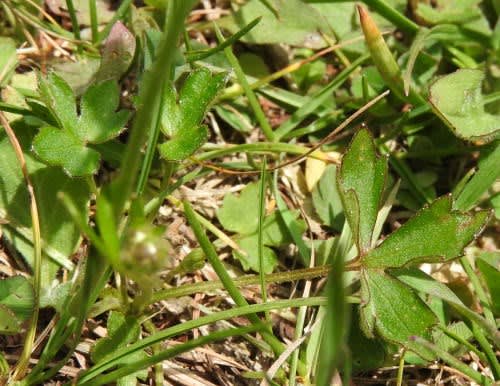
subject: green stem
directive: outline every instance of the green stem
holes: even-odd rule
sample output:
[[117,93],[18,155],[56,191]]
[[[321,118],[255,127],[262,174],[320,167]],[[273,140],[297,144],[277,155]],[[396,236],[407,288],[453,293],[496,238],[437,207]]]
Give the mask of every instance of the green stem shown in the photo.
[[403,352],[401,354],[398,368],[397,377],[397,386],[402,386],[403,382],[404,369],[405,359],[405,350],[403,350]]
[[484,353],[491,368],[491,370],[495,380],[500,380],[500,365],[497,358],[495,353],[490,344],[477,324],[472,323],[472,330],[474,335],[477,342],[480,346]]
[[374,11],[392,23],[398,28],[408,33],[412,34],[416,34],[419,30],[419,25],[415,23],[411,20],[406,17],[395,9],[389,4],[384,0],[364,0],[362,1]]
[[326,304],[326,298],[322,297],[313,297],[302,299],[290,299],[275,301],[264,304],[256,304],[232,308],[195,319],[190,320],[165,329],[152,336],[140,340],[126,347],[119,348],[110,356],[105,360],[95,365],[84,372],[79,379],[80,384],[84,384],[119,363],[123,363],[123,361],[127,356],[151,346],[156,343],[161,342],[174,336],[188,332],[205,325],[211,324],[221,320],[226,320],[240,316],[256,314],[262,312],[293,307],[308,306],[317,306]]
[[481,385],[490,385],[493,383],[490,379],[485,376],[474,370],[466,364],[456,358],[452,355],[446,351],[433,344],[422,338],[418,337],[414,337],[415,342],[421,345],[434,353],[456,370],[460,372],[471,380]]
[[161,363],[163,361],[185,352],[189,351],[201,346],[233,336],[238,336],[258,331],[259,329],[254,326],[248,327],[236,328],[215,332],[197,339],[191,340],[187,342],[153,355],[141,360],[137,360],[120,367],[118,369],[104,375],[93,381],[80,383],[82,385],[95,386],[109,384],[117,380],[142,369],[147,368],[157,363]]
[[439,323],[436,327],[438,328],[445,334],[452,339],[456,341],[462,345],[469,350],[473,352],[478,356],[480,360],[484,362],[488,361],[488,360],[484,353],[480,351],[477,347],[472,344],[458,334],[452,331],[448,328],[447,327],[440,324]]
[[479,300],[483,310],[485,317],[492,325],[496,325],[495,318],[491,310],[488,298],[481,284],[479,279],[474,270],[466,256],[460,258],[460,262],[470,281]]
[[[265,303],[267,302],[267,294],[265,278],[264,267],[264,256],[263,233],[263,225],[265,214],[265,204],[266,184],[266,180],[267,176],[266,172],[267,164],[265,156],[262,163],[260,180],[259,195],[259,202],[258,225],[258,247],[259,269],[259,275],[261,291],[262,302]],[[266,319],[269,323],[270,319],[269,316],[270,315],[266,314]]]
[[[265,152],[276,153],[287,153],[297,155],[302,155],[310,151],[310,148],[299,145],[283,143],[264,142],[255,143],[238,145],[227,145],[219,149],[207,151],[196,158],[202,161],[240,152],[259,153]],[[329,159],[325,154],[319,151],[316,151],[309,156],[325,161]]]
[[141,150],[149,130],[157,121],[160,106],[161,92],[165,83],[171,79],[174,54],[178,39],[183,30],[184,20],[196,0],[172,0],[167,3],[166,23],[163,38],[158,49],[157,55],[150,72],[144,75],[144,82],[141,89],[140,102],[123,159],[120,173],[111,186],[113,196],[115,215],[118,220],[134,188],[134,184],[140,166]]
[[[220,261],[216,251],[206,235],[195,213],[188,202],[184,202],[184,208],[185,214],[199,243],[211,265],[231,297],[239,307],[247,306],[248,304],[246,300],[229,275],[222,262]],[[271,333],[267,330],[263,330],[261,333],[266,342],[271,346],[276,355],[280,355],[284,350],[282,343]],[[248,317],[251,322],[258,326],[263,324],[256,314],[251,314]]]
[[[165,381],[164,376],[163,365],[161,360],[154,365],[154,381],[156,386],[163,386]],[[158,332],[153,322],[149,320],[144,321],[143,325],[150,335],[154,335]],[[157,355],[162,352],[162,348],[160,343],[156,343],[151,346],[152,347],[153,355]]]
[[[153,303],[160,301],[187,296],[197,293],[204,293],[225,288],[223,283],[218,279],[213,281],[209,281],[183,285],[158,291],[153,294],[151,301]],[[300,280],[306,280],[323,277],[327,276],[331,268],[330,264],[322,266],[287,271],[269,274],[265,274],[265,284],[275,283],[292,282]],[[238,287],[242,287],[260,284],[260,275],[246,275],[233,279],[233,283]],[[356,299],[350,298],[351,302]]]
[[98,0],[88,0],[89,8],[90,18],[92,37],[92,41],[94,44],[97,43],[99,37],[98,28],[98,21],[97,10],[96,1]]
[[[239,82],[243,88],[254,113],[267,140],[273,141],[274,137],[274,134],[270,125],[255,94],[251,88],[245,74],[231,48],[232,47],[228,47],[223,50],[234,71]],[[225,40],[216,24],[214,24],[216,34],[221,45]]]
[[[79,23],[77,17],[75,7],[74,8],[73,0],[66,0],[66,3],[69,15],[71,20],[73,33],[76,40],[81,40],[80,29]],[[80,49],[80,45],[76,45],[79,47]]]
[[148,137],[148,141],[144,158],[142,163],[142,167],[140,173],[137,187],[135,192],[139,195],[142,195],[146,186],[156,149],[156,147],[160,133],[161,125],[161,119],[162,115],[161,112],[163,109],[165,97],[164,96],[164,90],[161,91],[159,114],[158,112],[157,117],[155,124],[150,128],[151,130]]

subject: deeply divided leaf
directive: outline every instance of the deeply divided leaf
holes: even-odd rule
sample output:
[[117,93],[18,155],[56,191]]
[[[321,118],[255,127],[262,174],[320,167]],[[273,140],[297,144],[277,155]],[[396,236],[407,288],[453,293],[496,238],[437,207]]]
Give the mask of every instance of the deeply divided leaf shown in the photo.
[[186,158],[195,152],[206,140],[208,136],[207,127],[200,125],[210,104],[225,82],[225,74],[222,73],[214,75],[206,68],[202,68],[190,73],[178,94],[173,85],[167,85],[164,92],[161,124],[162,130],[169,140],[159,146],[160,152],[163,158],[170,160],[181,160]]
[[68,175],[73,176],[79,176],[92,174],[97,171],[99,164],[100,156],[98,152],[92,149],[86,147],[73,135],[54,127],[43,127],[33,141],[33,148],[35,152],[41,159],[50,164],[55,165],[61,165]]
[[118,136],[123,129],[130,116],[130,112],[125,110],[116,111],[119,104],[119,89],[117,83],[112,80],[90,86],[82,97],[80,107],[80,116],[77,116],[77,111],[74,94],[69,85],[61,78],[54,73],[50,73],[47,78],[39,78],[39,88],[42,99],[58,123],[59,128],[53,127],[43,127],[33,141],[33,148],[36,154],[44,161],[52,165],[59,165],[71,176],[79,176],[92,174],[96,172],[99,166],[100,156],[98,152],[86,146],[90,143],[101,143]]
[[488,217],[488,212],[482,211],[471,214],[453,210],[451,196],[445,196],[438,199],[423,209],[387,238],[375,249],[369,252],[363,259],[363,267],[368,268],[381,268],[402,267],[409,264],[417,264],[422,262],[445,261],[461,255],[463,248],[472,241],[477,234],[481,231]]
[[56,120],[60,128],[76,134],[77,112],[75,102],[75,97],[71,88],[63,79],[55,73],[53,72],[46,77],[39,77],[39,90],[41,98]]
[[426,338],[430,337],[429,331],[432,326],[437,323],[437,318],[419,297],[406,285],[384,272],[377,270],[362,270],[362,306],[361,311],[362,325],[368,336],[377,335],[389,341],[400,344],[409,349],[428,359],[432,359],[433,355],[411,341],[412,336],[417,336]]
[[117,83],[113,81],[108,81],[90,86],[83,96],[81,102],[81,113],[78,123],[78,135],[83,141],[93,143],[101,143],[109,140],[119,135],[123,129],[129,118],[130,112],[126,110],[116,111],[119,104],[119,88]]
[[378,157],[372,138],[368,131],[364,129],[357,133],[343,159],[337,178],[340,193],[346,216],[353,233],[360,254],[366,253],[371,247],[373,230],[376,222],[378,211],[380,207],[385,184],[387,169],[387,162],[385,158]]
[[500,121],[499,117],[486,112],[484,108],[485,103],[481,89],[484,74],[481,70],[467,69],[462,69],[445,76],[436,81],[430,88],[430,101],[434,109],[438,114],[442,118],[458,137],[468,140],[474,140],[481,139],[486,141],[490,141],[497,137],[500,130]]

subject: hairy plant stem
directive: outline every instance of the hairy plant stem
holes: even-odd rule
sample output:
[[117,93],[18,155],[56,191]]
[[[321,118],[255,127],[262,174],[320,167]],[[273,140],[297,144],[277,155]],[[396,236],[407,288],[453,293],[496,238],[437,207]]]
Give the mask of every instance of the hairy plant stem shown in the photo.
[[[151,304],[159,301],[191,295],[197,293],[204,293],[220,289],[224,289],[223,283],[218,280],[206,282],[200,282],[162,290],[156,292],[152,295]],[[276,283],[291,282],[299,280],[306,280],[323,277],[326,277],[331,269],[331,264],[317,267],[300,269],[289,271],[275,273],[264,275],[265,284]],[[260,284],[260,275],[246,275],[232,280],[237,287],[242,287]],[[350,298],[351,301],[356,298]]]

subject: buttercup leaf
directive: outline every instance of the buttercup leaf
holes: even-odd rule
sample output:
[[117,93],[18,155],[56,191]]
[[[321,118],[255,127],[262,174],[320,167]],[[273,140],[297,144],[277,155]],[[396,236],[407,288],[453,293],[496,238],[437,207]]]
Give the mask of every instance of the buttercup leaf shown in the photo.
[[201,125],[201,123],[210,103],[224,84],[225,80],[225,73],[214,75],[206,68],[201,68],[191,73],[187,78],[178,94],[173,85],[167,86],[164,92],[162,118],[161,124],[162,130],[169,140],[159,146],[160,153],[162,157],[168,160],[175,160],[179,161],[188,157],[196,151],[206,140],[208,136],[208,131],[206,127]]
[[77,113],[74,94],[70,86],[59,76],[54,72],[50,72],[45,79],[45,77],[39,76],[39,92],[44,103],[54,116],[60,128],[71,132],[76,133],[77,117]]
[[72,135],[54,127],[43,127],[34,139],[33,144],[33,148],[36,154],[44,161],[52,165],[58,165],[62,166],[66,173],[71,176],[79,176],[92,174],[97,171],[99,164],[100,156],[98,152],[92,149],[86,147],[76,138]]
[[96,173],[99,166],[100,154],[96,151],[87,147],[89,143],[98,144],[109,140],[119,135],[131,115],[127,110],[116,111],[119,104],[119,88],[114,79],[90,86],[82,97],[80,107],[80,116],[78,116],[73,92],[68,84],[53,72],[46,78],[40,78],[39,83],[40,94],[45,104],[57,121],[59,128],[49,126],[43,127],[33,141],[33,148],[36,154],[48,164],[61,166],[71,176],[80,176]]
[[500,117],[487,113],[484,109],[484,101],[481,89],[484,74],[481,70],[469,69],[462,69],[445,76],[436,81],[430,88],[430,101],[435,111],[453,131],[459,137],[468,140],[475,140],[480,139],[486,141],[490,141],[496,138],[500,129]]
[[451,196],[445,196],[438,199],[423,209],[415,216],[409,220],[400,228],[383,241],[381,245],[371,251],[363,259],[363,267],[368,268],[392,268],[425,262],[438,261],[442,262],[459,256],[466,245],[470,243],[482,229],[489,215],[487,211],[482,211],[470,214],[452,210],[452,201]]
[[381,201],[384,189],[387,171],[387,162],[385,158],[380,158],[376,153],[376,149],[370,134],[367,130],[363,129],[357,133],[344,157],[337,176],[339,191],[345,211],[345,215],[351,227],[360,254],[366,253],[371,247],[372,235]]
[[81,103],[81,113],[78,123],[78,134],[80,138],[86,142],[95,143],[102,143],[118,136],[122,131],[130,116],[130,112],[125,110],[116,111],[119,103],[119,89],[117,83],[113,81],[108,81],[90,86],[83,96]]
[[430,328],[437,323],[437,318],[421,299],[408,287],[403,283],[382,271],[376,270],[362,270],[362,306],[361,311],[362,325],[368,336],[378,335],[389,341],[400,344],[428,359],[433,359],[433,355],[412,341],[411,336],[417,336],[426,338],[430,337]]

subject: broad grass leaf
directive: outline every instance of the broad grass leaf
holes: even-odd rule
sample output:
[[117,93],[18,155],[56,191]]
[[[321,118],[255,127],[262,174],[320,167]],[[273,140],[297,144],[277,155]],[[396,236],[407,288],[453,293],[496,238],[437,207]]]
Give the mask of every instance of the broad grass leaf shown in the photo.
[[188,76],[179,92],[177,92],[173,85],[166,85],[163,98],[161,121],[161,128],[168,140],[159,146],[160,155],[165,159],[180,161],[192,155],[206,140],[208,136],[208,129],[201,124],[210,104],[225,83],[226,75],[222,73],[214,75],[206,68],[201,68],[194,71]]
[[367,129],[362,129],[356,134],[343,158],[337,177],[338,188],[345,211],[345,215],[350,226],[360,254],[366,253],[371,247],[372,235],[381,203],[386,180],[387,168],[387,160],[378,156],[371,136]]
[[[433,355],[410,339],[415,336],[430,338],[430,328],[438,322],[436,317],[423,301],[407,286],[387,273],[377,270],[363,270],[361,274],[362,278],[362,301],[361,316],[365,332],[369,335],[379,336],[391,342],[399,344],[417,353],[427,359],[433,359]],[[367,326],[370,330],[366,331]]]
[[[111,311],[109,315],[107,324],[108,336],[97,341],[91,353],[91,357],[94,363],[98,363],[108,356],[113,354],[117,349],[125,347],[129,344],[136,342],[140,335],[140,325],[136,317],[128,316],[116,311]],[[119,379],[117,385],[133,385],[137,384],[137,378],[144,380],[147,378],[148,370],[144,369],[128,375]],[[126,365],[147,358],[147,354],[142,350],[134,353],[116,364]]]
[[499,271],[500,263],[500,252],[492,252],[490,253],[484,253],[476,260],[476,264],[480,271],[489,291],[491,302],[493,307],[493,311],[496,316],[500,315],[500,269]]
[[424,208],[397,230],[387,237],[380,245],[365,256],[362,263],[365,268],[378,269],[401,267],[412,264],[437,261],[441,262],[449,260],[461,255],[463,248],[473,240],[482,230],[489,215],[488,211],[482,211],[470,214],[452,210],[452,197],[448,195],[435,200],[432,204]]
[[15,41],[13,39],[6,37],[0,37],[0,88],[6,86],[10,80],[18,63],[16,49]]
[[24,276],[13,276],[0,280],[0,305],[4,305],[14,312],[15,316],[21,320],[26,320],[31,316],[34,305],[34,292],[31,284]]
[[495,326],[490,323],[476,312],[468,308],[449,287],[444,284],[437,281],[430,276],[418,269],[414,268],[406,268],[402,269],[391,270],[392,275],[407,285],[418,291],[443,300],[450,305],[462,315],[474,322],[483,328],[496,343],[498,345],[500,341],[500,334]]
[[[67,258],[75,251],[80,239],[80,232],[64,206],[57,198],[58,192],[62,192],[70,198],[79,210],[82,216],[86,219],[90,194],[88,184],[83,180],[70,178],[58,167],[51,167],[37,160],[29,150],[33,139],[32,131],[21,123],[16,121],[13,128],[24,152],[25,160],[35,189],[41,225],[41,234],[43,242],[43,250],[59,263],[69,269],[74,265]],[[25,182],[12,147],[3,129],[0,133],[0,168],[2,172],[0,176],[0,216],[9,223],[3,228],[5,233],[13,244],[18,244],[17,240],[28,240],[28,244],[32,239],[29,197]],[[31,265],[33,252],[31,248],[25,248],[22,252],[27,261]],[[7,232],[11,226],[16,229],[16,232]]]
[[500,130],[500,121],[499,117],[486,112],[484,108],[484,101],[481,89],[484,74],[482,70],[468,69],[461,69],[451,74],[444,76],[431,85],[430,90],[430,101],[435,111],[452,130],[460,138],[471,141],[480,139],[487,142],[497,138]]

